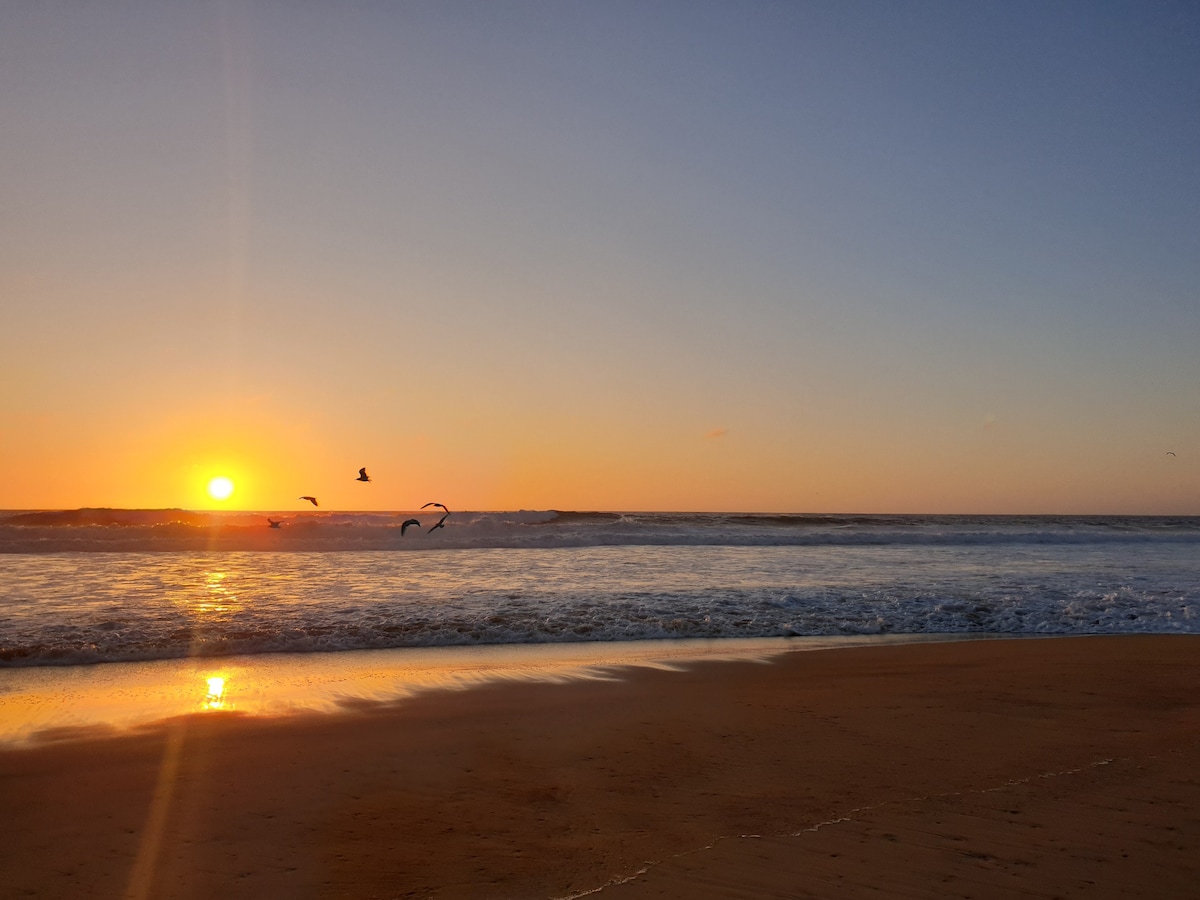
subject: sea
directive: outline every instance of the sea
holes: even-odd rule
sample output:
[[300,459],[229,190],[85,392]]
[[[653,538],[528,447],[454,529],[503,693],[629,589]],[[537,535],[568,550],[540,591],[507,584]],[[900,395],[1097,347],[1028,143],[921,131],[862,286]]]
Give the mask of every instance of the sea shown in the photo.
[[1199,632],[1200,628],[1200,517],[700,514],[539,511],[493,512],[345,512],[217,513],[170,510],[87,509],[0,512],[0,668],[85,667],[108,663],[448,647],[555,645],[607,642],[920,636],[1021,636]]

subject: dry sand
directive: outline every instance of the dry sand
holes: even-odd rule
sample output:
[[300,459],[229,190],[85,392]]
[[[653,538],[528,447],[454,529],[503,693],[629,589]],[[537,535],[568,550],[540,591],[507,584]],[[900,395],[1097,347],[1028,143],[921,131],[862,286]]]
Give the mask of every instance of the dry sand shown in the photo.
[[573,896],[632,897],[1198,897],[1200,889],[1200,638],[1128,636],[904,645],[786,654],[769,663],[709,661],[680,672],[636,668],[611,681],[491,684],[460,692],[439,691],[356,713],[271,720],[230,715],[183,718],[134,735],[53,743],[0,752],[0,897],[324,897],[551,898]]

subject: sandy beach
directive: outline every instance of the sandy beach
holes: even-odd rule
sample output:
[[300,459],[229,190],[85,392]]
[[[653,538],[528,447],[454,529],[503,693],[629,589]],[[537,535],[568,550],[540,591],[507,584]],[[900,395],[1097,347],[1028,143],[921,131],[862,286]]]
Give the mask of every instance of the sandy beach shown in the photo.
[[680,670],[621,668],[608,680],[484,683],[466,690],[437,690],[356,711],[271,718],[230,714],[189,716],[124,735],[37,743],[0,752],[0,870],[4,897],[425,897],[448,898],[681,897],[1192,897],[1200,878],[1200,638],[1123,636],[935,643],[787,653],[765,661],[704,662]]

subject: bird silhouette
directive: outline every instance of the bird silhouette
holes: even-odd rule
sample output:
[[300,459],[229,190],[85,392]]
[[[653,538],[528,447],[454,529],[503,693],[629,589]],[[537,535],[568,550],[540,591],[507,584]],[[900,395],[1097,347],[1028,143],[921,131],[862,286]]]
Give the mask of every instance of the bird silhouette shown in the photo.
[[298,497],[298,499],[310,501],[314,507],[319,506],[317,499],[313,496],[306,495]]
[[411,518],[404,521],[401,525],[401,534],[404,535],[407,529],[411,526],[420,526],[419,520],[415,518]]
[[422,509],[432,506],[442,508],[448,515],[450,512],[447,507],[441,503],[435,502],[429,502],[422,505]]
[[365,467],[358,469],[359,473],[358,478],[355,480],[365,482],[370,482],[371,480],[366,471]]
[[1167,451],[1166,455],[1174,457],[1176,456],[1176,453],[1172,451]]
[[280,529],[282,522],[282,520],[273,520],[268,518],[269,527],[273,529]]
[[449,513],[446,513],[435,525],[431,526],[428,530],[430,532],[444,527],[445,520],[449,517]]

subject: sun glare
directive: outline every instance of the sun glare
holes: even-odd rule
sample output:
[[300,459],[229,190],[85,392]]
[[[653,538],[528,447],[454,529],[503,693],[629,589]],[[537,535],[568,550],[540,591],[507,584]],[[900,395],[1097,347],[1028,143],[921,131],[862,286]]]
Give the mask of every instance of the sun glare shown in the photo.
[[216,500],[220,501],[228,499],[234,491],[234,484],[228,477],[220,476],[210,480],[207,486],[207,491],[210,497]]

